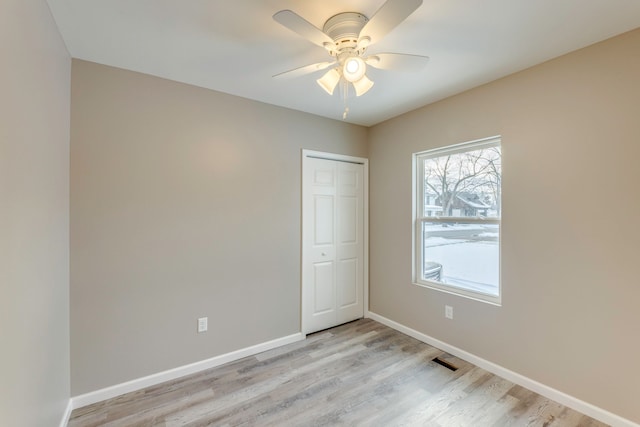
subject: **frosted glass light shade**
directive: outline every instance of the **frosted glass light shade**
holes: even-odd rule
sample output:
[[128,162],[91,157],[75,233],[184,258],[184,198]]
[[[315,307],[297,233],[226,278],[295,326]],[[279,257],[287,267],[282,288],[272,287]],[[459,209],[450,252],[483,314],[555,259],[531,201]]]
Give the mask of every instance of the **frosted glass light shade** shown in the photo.
[[328,94],[333,95],[334,90],[341,78],[340,74],[336,68],[333,68],[323,75],[317,82]]
[[374,82],[369,79],[366,75],[363,75],[362,78],[361,78],[357,81],[352,82],[353,85],[356,93],[356,96],[360,96],[368,91],[374,84]]

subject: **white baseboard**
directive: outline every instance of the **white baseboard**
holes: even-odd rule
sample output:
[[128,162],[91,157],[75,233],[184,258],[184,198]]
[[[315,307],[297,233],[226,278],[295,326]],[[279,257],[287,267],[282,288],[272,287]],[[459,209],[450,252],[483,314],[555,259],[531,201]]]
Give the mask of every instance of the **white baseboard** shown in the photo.
[[609,425],[617,427],[640,427],[639,424],[569,395],[491,362],[451,345],[372,312],[367,312],[364,316],[419,340],[467,361],[479,367],[548,398]]
[[66,427],[68,423],[72,410],[73,410],[72,401],[73,400],[69,399],[64,413],[62,419],[60,423],[60,427]]
[[70,407],[69,411],[99,402],[131,392],[172,380],[218,366],[266,351],[275,348],[306,339],[303,333],[298,333],[283,337],[201,361],[179,367],[102,389],[73,397],[70,402]]

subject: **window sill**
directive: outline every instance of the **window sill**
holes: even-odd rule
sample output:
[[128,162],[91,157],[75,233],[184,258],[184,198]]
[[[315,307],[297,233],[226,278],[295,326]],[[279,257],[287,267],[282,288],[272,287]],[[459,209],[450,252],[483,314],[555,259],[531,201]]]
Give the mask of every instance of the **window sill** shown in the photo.
[[486,295],[464,290],[464,289],[450,287],[437,282],[423,281],[419,282],[413,280],[413,284],[420,287],[429,289],[472,300],[500,307],[502,306],[501,296]]

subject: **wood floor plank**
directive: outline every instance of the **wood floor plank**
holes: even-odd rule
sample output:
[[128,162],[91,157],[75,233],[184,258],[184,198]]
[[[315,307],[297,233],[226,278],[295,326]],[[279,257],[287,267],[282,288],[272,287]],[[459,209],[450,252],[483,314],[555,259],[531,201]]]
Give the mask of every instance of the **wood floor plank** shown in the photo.
[[[360,320],[309,335],[306,340],[271,350],[192,375],[127,394],[73,411],[68,427],[116,427],[295,426],[430,426],[435,427],[466,426],[558,426],[603,427],[601,423],[421,342],[369,319]],[[435,356],[458,367],[455,372],[434,362]]]

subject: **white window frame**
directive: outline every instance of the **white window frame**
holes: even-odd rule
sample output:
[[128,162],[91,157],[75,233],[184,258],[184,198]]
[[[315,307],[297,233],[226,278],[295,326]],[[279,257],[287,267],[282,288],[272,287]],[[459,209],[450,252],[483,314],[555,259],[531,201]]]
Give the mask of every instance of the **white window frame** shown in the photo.
[[[496,305],[501,305],[502,287],[501,272],[502,268],[501,251],[502,243],[501,218],[454,217],[422,216],[422,208],[424,204],[424,167],[421,167],[423,159],[431,158],[494,147],[501,147],[501,135],[491,137],[440,148],[414,153],[412,157],[413,171],[413,222],[413,252],[412,275],[414,284],[420,286]],[[422,275],[424,258],[423,223],[432,223],[439,222],[443,223],[456,222],[474,224],[480,223],[485,224],[497,224],[499,229],[498,255],[499,257],[498,296],[477,292],[440,282],[422,279]]]

